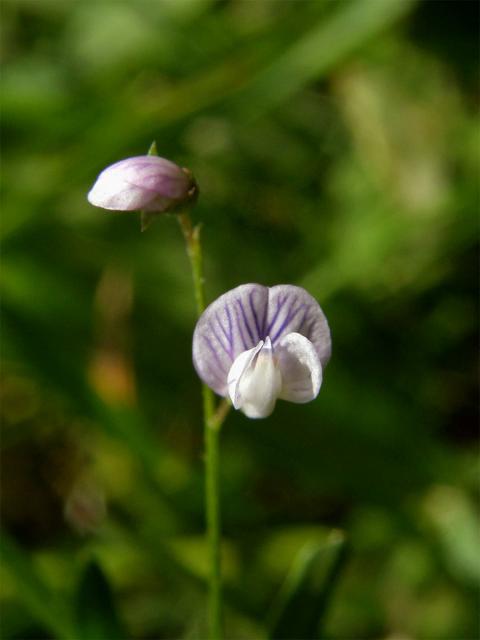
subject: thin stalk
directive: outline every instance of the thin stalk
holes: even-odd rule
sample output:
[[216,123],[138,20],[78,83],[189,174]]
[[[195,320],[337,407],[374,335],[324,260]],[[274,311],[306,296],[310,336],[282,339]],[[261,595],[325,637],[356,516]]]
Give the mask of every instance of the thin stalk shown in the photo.
[[204,287],[203,264],[200,237],[200,225],[193,227],[189,214],[185,212],[177,215],[186,244],[187,251],[191,265],[195,298],[199,317],[206,307]]
[[208,620],[209,639],[218,640],[222,639],[222,600],[221,567],[220,549],[221,535],[220,531],[221,525],[220,517],[219,484],[219,430],[210,426],[205,426],[205,460],[206,472],[205,501],[207,525],[207,536],[210,559],[210,578]]
[[[226,402],[221,403],[217,410],[213,392],[207,385],[202,384],[204,427],[205,461],[205,499],[207,538],[210,565],[208,611],[208,622],[209,640],[222,640],[222,595],[220,550],[221,536],[220,501],[219,496],[219,436],[220,428],[227,414],[229,406]],[[191,266],[197,311],[199,316],[205,308],[205,299],[203,269],[200,236],[200,226],[193,226],[188,213],[182,213],[177,216],[183,233]]]

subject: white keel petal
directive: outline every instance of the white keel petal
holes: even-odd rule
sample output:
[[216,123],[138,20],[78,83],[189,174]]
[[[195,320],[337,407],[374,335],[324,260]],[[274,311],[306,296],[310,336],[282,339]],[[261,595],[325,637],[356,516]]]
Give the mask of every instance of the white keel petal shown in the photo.
[[235,408],[242,410],[248,418],[264,418],[272,413],[282,385],[281,374],[277,367],[270,340],[267,336],[265,343],[261,340],[256,347],[239,355],[234,362],[230,370],[228,378],[229,393]]
[[311,401],[318,395],[322,381],[322,364],[313,343],[302,335],[297,333],[290,333],[282,338],[275,348],[275,354],[281,374],[282,387],[278,398],[296,403],[305,403]]

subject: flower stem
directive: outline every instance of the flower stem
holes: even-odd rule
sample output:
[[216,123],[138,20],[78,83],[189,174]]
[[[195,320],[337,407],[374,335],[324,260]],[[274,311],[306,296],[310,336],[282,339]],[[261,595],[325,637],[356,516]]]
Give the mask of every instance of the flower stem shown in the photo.
[[[222,596],[220,546],[221,538],[220,502],[219,497],[219,438],[220,428],[228,412],[229,404],[225,401],[216,408],[213,391],[206,385],[202,383],[204,425],[205,465],[206,478],[205,483],[205,500],[207,535],[210,569],[209,581],[208,626],[209,640],[222,640]],[[188,213],[181,213],[177,215],[186,244],[187,250],[191,265],[196,303],[198,316],[205,310],[205,299],[202,257],[200,238],[200,226],[193,226]]]
[[205,500],[207,524],[207,536],[210,559],[210,581],[208,615],[208,622],[209,640],[220,640],[222,636],[222,603],[221,580],[220,535],[220,507],[218,486],[219,472],[219,430],[210,426],[205,426],[205,449],[206,481]]
[[200,225],[193,226],[189,215],[186,211],[176,215],[179,222],[186,244],[187,251],[191,265],[197,311],[199,317],[206,307],[205,298],[204,287],[203,264],[200,237]]

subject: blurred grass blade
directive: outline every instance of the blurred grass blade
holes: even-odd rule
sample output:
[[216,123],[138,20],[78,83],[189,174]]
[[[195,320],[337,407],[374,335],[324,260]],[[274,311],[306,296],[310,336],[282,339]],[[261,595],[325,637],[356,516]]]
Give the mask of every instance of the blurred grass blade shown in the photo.
[[112,592],[106,576],[97,562],[92,561],[87,566],[81,579],[77,596],[76,609],[77,636],[78,640],[123,640],[127,637],[117,614]]
[[[62,394],[69,401],[71,408],[81,415],[91,418],[97,426],[110,436],[124,443],[135,455],[144,469],[146,482],[155,489],[155,494],[159,509],[163,512],[165,522],[172,523],[182,518],[177,505],[173,504],[156,479],[156,469],[163,452],[158,441],[154,439],[140,412],[134,407],[110,404],[103,401],[90,385],[85,375],[85,363],[76,361],[67,350],[58,349],[57,342],[45,326],[40,325],[31,317],[9,304],[4,298],[2,302],[3,330],[18,350],[18,354],[41,381]],[[37,339],[40,334],[42,339]]]
[[243,117],[251,118],[256,117],[282,103],[309,82],[319,77],[365,42],[392,24],[409,11],[415,3],[415,0],[357,0],[353,2],[338,2],[334,13],[330,19],[322,19],[319,24],[257,75],[247,87],[235,96],[235,110]]
[[292,640],[300,638],[303,640],[320,638],[322,623],[335,585],[338,579],[345,560],[346,546],[344,535],[338,531],[333,531],[327,544],[313,540],[306,543],[299,551],[275,601],[268,616],[269,638],[277,640],[288,639]]
[[430,528],[438,545],[442,559],[451,574],[468,584],[477,589],[480,584],[480,562],[477,514],[473,505],[466,494],[457,488],[446,485],[437,485],[429,491],[425,499],[423,508]]
[[1,537],[1,562],[16,583],[23,604],[27,606],[32,616],[48,629],[57,639],[71,640],[73,636],[67,606],[49,587],[42,579],[39,573],[35,568],[30,557],[2,530]]

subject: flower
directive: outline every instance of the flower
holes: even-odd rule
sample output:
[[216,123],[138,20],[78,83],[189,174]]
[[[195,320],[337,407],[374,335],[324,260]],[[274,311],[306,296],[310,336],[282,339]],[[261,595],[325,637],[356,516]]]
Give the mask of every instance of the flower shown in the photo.
[[130,211],[141,210],[153,213],[158,213],[171,211],[196,199],[199,191],[190,170],[181,168],[169,160],[153,155],[145,155],[124,159],[108,167],[101,172],[87,197],[91,204],[105,209],[119,211]]
[[193,338],[193,363],[200,378],[219,395],[230,398],[235,408],[242,410],[249,418],[263,418],[271,414],[278,398],[297,403],[309,402],[318,395],[322,381],[322,373],[331,355],[331,340],[329,327],[325,316],[316,300],[305,289],[291,285],[278,285],[270,288],[257,284],[244,284],[224,294],[208,306],[197,322]]

